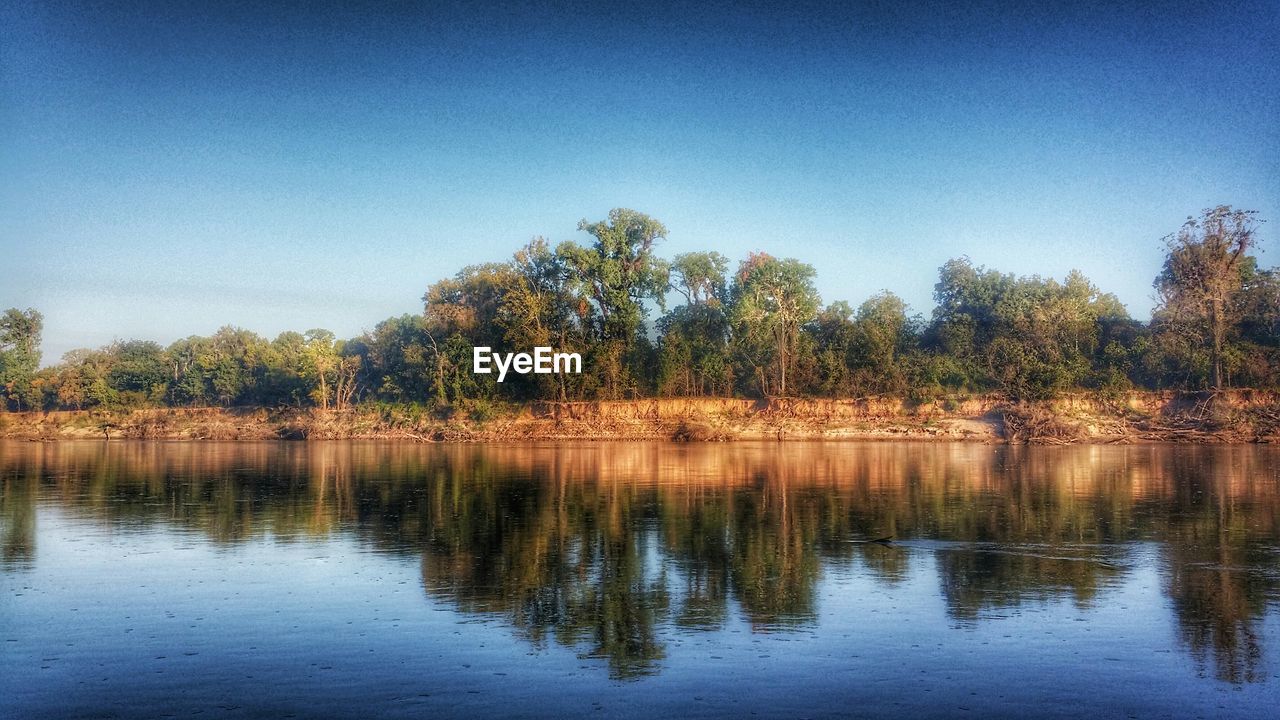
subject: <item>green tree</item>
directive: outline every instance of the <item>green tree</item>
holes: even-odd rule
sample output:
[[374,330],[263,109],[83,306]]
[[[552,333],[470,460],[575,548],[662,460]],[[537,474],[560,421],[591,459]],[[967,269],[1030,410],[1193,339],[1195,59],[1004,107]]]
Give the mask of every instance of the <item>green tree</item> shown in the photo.
[[67,390],[59,390],[59,400],[66,406],[83,407],[113,407],[119,404],[119,395],[109,382],[114,359],[108,349],[77,349],[64,354],[62,365],[65,369],[61,374],[62,383]]
[[994,341],[998,322],[995,312],[996,304],[1014,282],[1014,276],[974,266],[967,257],[947,261],[939,270],[939,281],[935,285],[934,296],[936,304],[929,333],[931,343],[938,352],[954,359],[959,373],[950,378],[953,385],[950,389],[981,389],[994,384],[985,371],[986,364],[981,351]]
[[307,345],[307,337],[295,331],[284,331],[272,340],[262,355],[255,395],[257,403],[268,406],[303,405],[308,404],[311,387],[308,376],[311,352]]
[[722,307],[705,304],[679,305],[656,322],[660,337],[658,356],[658,391],[660,395],[677,396],[729,395],[732,391],[733,373],[728,352],[729,326]]
[[667,236],[667,229],[658,221],[640,212],[621,208],[610,211],[607,221],[593,222],[581,221],[578,228],[594,236],[595,242],[588,248],[569,242],[562,243],[556,251],[570,271],[583,296],[591,303],[596,342],[595,365],[603,376],[605,396],[614,397],[638,390],[636,366],[643,366],[643,361],[634,351],[644,347],[642,331],[645,314],[644,301],[652,301],[663,307],[669,272],[667,264],[655,256],[653,250],[655,243]]
[[1256,265],[1248,253],[1256,245],[1257,211],[1236,210],[1225,204],[1204,210],[1200,218],[1189,218],[1179,231],[1164,238],[1168,250],[1162,271],[1154,283],[1160,301],[1153,318],[1161,336],[1177,338],[1170,345],[1181,345],[1190,354],[1200,347],[1207,352],[1211,375],[1209,380],[1215,391],[1225,387],[1224,360],[1230,352],[1229,344],[1238,336],[1241,313],[1240,297],[1247,277]]
[[1068,388],[1081,386],[1095,375],[1095,366],[1106,347],[1100,344],[1103,330],[1128,322],[1127,313],[1114,295],[1102,293],[1077,271],[1072,271],[1063,282],[1033,276],[1021,278],[973,266],[966,257],[949,261],[941,269],[939,283],[934,287],[937,303],[929,338],[937,350],[953,359],[962,372],[955,382],[965,389],[976,390],[994,387],[1024,397],[1044,397]]
[[804,330],[812,340],[814,347],[814,376],[811,383],[811,390],[822,397],[848,397],[855,393],[851,376],[851,356],[856,340],[856,327],[853,321],[853,310],[846,301],[834,301],[822,310]]
[[436,404],[442,406],[453,402],[492,396],[496,390],[496,381],[492,375],[477,375],[472,372],[472,348],[476,346],[503,347],[504,334],[502,322],[503,304],[509,290],[517,280],[514,269],[509,263],[486,263],[465,268],[452,278],[442,280],[430,286],[424,296],[426,324],[424,330],[431,349],[431,363],[433,370],[433,393]]
[[192,336],[173,342],[166,350],[170,379],[167,398],[170,405],[202,405],[209,402],[206,383],[199,365],[209,343],[208,339],[196,336]]
[[305,339],[303,357],[304,376],[309,386],[309,396],[317,407],[323,410],[335,409],[343,410],[349,407],[356,390],[361,360],[358,355],[346,352],[346,343],[337,340],[332,332],[324,329],[313,329],[304,334]]
[[107,373],[107,382],[127,405],[138,405],[162,402],[166,394],[168,379],[168,361],[161,346],[155,342],[135,340],[113,344],[108,350],[110,357],[110,368]]
[[732,392],[733,374],[728,352],[729,328],[726,313],[728,259],[716,252],[694,252],[677,255],[671,263],[671,288],[683,296],[687,304],[675,308],[658,320],[659,345],[658,352],[658,392],[662,395],[727,395]]
[[729,259],[717,252],[691,252],[677,255],[670,263],[671,288],[683,295],[688,305],[717,307],[723,304],[726,296]]
[[270,353],[270,343],[252,331],[225,325],[209,338],[194,337],[177,349],[181,355],[177,363],[184,364],[189,360],[188,368],[177,384],[181,395],[193,404],[214,403],[224,406],[261,404],[260,385],[266,358]]
[[[536,238],[514,254],[511,263],[512,269],[501,305],[498,321],[504,331],[504,340],[509,348],[526,349],[542,346],[553,347],[562,352],[577,352],[585,356],[590,354],[591,348],[588,335],[590,313],[589,304],[564,257],[551,250],[544,238]],[[528,380],[530,393],[539,397],[567,400],[571,392],[582,393],[589,378],[561,374],[531,376]],[[518,380],[513,387],[521,388],[524,381]]]
[[735,279],[730,317],[736,340],[754,370],[760,392],[765,395],[786,395],[788,391],[788,373],[794,363],[801,327],[813,319],[820,305],[820,300],[813,282],[816,273],[813,267],[793,259],[778,259],[763,253],[754,253],[741,263]]
[[1275,270],[1260,270],[1249,273],[1239,298],[1241,317],[1239,332],[1241,346],[1239,374],[1244,383],[1261,387],[1280,387],[1280,273]]
[[358,350],[362,358],[363,382],[380,398],[396,402],[425,402],[430,399],[433,387],[435,350],[427,329],[427,321],[424,316],[407,314],[383,321],[359,339]]
[[855,370],[855,381],[858,386],[874,393],[902,393],[906,391],[908,383],[903,357],[915,347],[917,339],[914,322],[907,316],[907,303],[889,291],[884,291],[864,302],[857,310],[855,322],[850,364]]
[[0,388],[5,394],[5,406],[11,405],[19,410],[32,408],[38,400],[39,392],[33,392],[32,381],[39,367],[41,355],[39,348],[44,317],[34,309],[20,310],[10,307],[0,318]]

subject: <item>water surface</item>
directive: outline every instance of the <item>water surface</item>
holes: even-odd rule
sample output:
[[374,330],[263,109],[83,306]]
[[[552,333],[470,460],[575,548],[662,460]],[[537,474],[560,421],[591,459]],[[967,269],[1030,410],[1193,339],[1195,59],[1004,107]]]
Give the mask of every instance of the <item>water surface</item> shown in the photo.
[[0,443],[0,716],[22,718],[107,717],[647,717],[651,716],[876,717],[960,716],[1273,717],[1280,689],[1280,451],[1265,447],[1105,447],[1021,448],[958,444],[750,443],[719,445],[636,443],[466,446],[359,443]]

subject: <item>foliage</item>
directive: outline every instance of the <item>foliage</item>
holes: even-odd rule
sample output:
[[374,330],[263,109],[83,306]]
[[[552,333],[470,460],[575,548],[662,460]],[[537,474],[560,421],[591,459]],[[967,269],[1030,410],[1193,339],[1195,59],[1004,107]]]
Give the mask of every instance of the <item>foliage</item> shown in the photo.
[[[350,341],[321,329],[282,333],[271,341],[233,325],[163,347],[151,341],[129,341],[68,353],[58,365],[39,369],[42,316],[34,310],[8,309],[0,320],[0,389],[3,409],[119,409],[143,406],[287,406],[342,410],[358,402],[380,403],[401,413],[486,418],[504,402],[659,396],[894,396],[924,401],[962,392],[999,391],[1018,398],[1042,398],[1073,389],[1091,389],[1117,396],[1133,388],[1280,387],[1280,272],[1257,265],[1256,214],[1219,205],[1166,238],[1167,257],[1155,283],[1160,302],[1149,325],[1131,319],[1115,296],[1101,291],[1076,270],[1064,278],[1020,277],[975,265],[962,256],[940,267],[932,315],[927,321],[886,290],[854,308],[841,300],[822,307],[812,265],[759,252],[749,254],[730,276],[730,260],[716,252],[687,252],[664,262],[654,248],[668,233],[662,222],[634,210],[614,209],[604,221],[579,224],[593,241],[587,245],[534,238],[506,261],[473,265],[426,288],[423,314],[389,318]],[[490,346],[494,352],[527,352],[540,346],[583,356],[582,374],[509,374],[504,381],[471,371],[475,346]],[[651,326],[645,320],[653,307],[662,312]],[[668,292],[684,301],[667,310]]]
[[787,376],[796,360],[801,328],[814,317],[821,303],[813,283],[816,272],[813,267],[793,259],[777,259],[765,253],[752,253],[740,266],[735,278],[729,315],[739,350],[761,395],[788,395]]
[[1100,345],[1103,327],[1127,321],[1127,313],[1114,295],[1102,293],[1077,271],[1072,271],[1063,282],[1034,276],[1021,278],[974,266],[965,258],[948,261],[942,268],[934,293],[938,303],[929,336],[934,349],[957,360],[959,373],[955,389],[999,388],[1019,397],[1045,397],[1069,388],[1087,386],[1105,356],[1105,346]]
[[32,384],[40,363],[40,339],[43,326],[43,316],[35,310],[30,308],[25,311],[10,307],[0,318],[0,400],[0,409],[7,405],[19,410],[39,404],[40,386]]
[[643,302],[651,301],[663,306],[669,271],[668,265],[653,254],[654,243],[667,236],[667,228],[656,220],[636,211],[622,208],[611,210],[607,221],[593,222],[581,221],[578,228],[594,236],[595,242],[588,248],[570,242],[562,243],[556,250],[567,270],[575,292],[590,302],[592,312],[583,315],[592,330],[591,356],[603,383],[603,396],[614,398],[639,392],[637,369],[646,365],[645,353],[639,352],[642,326],[646,313]]
[[1248,253],[1256,243],[1257,214],[1223,205],[1204,210],[1200,218],[1189,218],[1178,232],[1165,238],[1168,251],[1163,268],[1155,283],[1160,303],[1152,320],[1161,348],[1184,373],[1188,384],[1206,385],[1218,390],[1230,382],[1230,375],[1241,367],[1242,352],[1240,331],[1248,309],[1266,315],[1268,307],[1249,303],[1245,291],[1247,285],[1260,279],[1255,260]]

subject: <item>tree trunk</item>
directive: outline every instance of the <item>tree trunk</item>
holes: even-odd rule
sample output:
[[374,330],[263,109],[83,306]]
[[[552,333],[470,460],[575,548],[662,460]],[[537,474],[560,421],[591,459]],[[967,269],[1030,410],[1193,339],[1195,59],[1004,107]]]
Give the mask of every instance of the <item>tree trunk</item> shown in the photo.
[[1222,366],[1223,322],[1219,299],[1215,298],[1211,305],[1211,319],[1210,317],[1212,340],[1213,386],[1215,391],[1223,390]]

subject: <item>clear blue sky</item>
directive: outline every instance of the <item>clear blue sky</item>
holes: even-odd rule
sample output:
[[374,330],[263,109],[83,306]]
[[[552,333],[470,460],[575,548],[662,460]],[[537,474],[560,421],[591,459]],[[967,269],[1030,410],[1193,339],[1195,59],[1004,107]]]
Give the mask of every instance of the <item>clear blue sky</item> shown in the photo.
[[1060,277],[1074,267],[1121,298],[1135,317],[1148,318],[1163,236],[1205,207],[1224,202],[1262,212],[1265,266],[1280,253],[1280,2],[990,4],[870,2],[862,10],[821,3],[708,4],[700,11],[652,4],[552,3],[475,6],[471,3],[148,3],[0,0],[0,308],[34,306],[45,314],[46,364],[69,349],[136,337],[166,342],[233,323],[265,334],[323,326],[349,337],[391,315],[420,311],[424,287],[467,264],[502,259],[534,235],[584,240],[575,225],[622,205],[650,213],[671,229],[662,254],[712,248],[737,259],[757,249],[814,263],[824,300],[859,302],[886,287],[927,315],[938,266],[959,254],[1004,271]]

